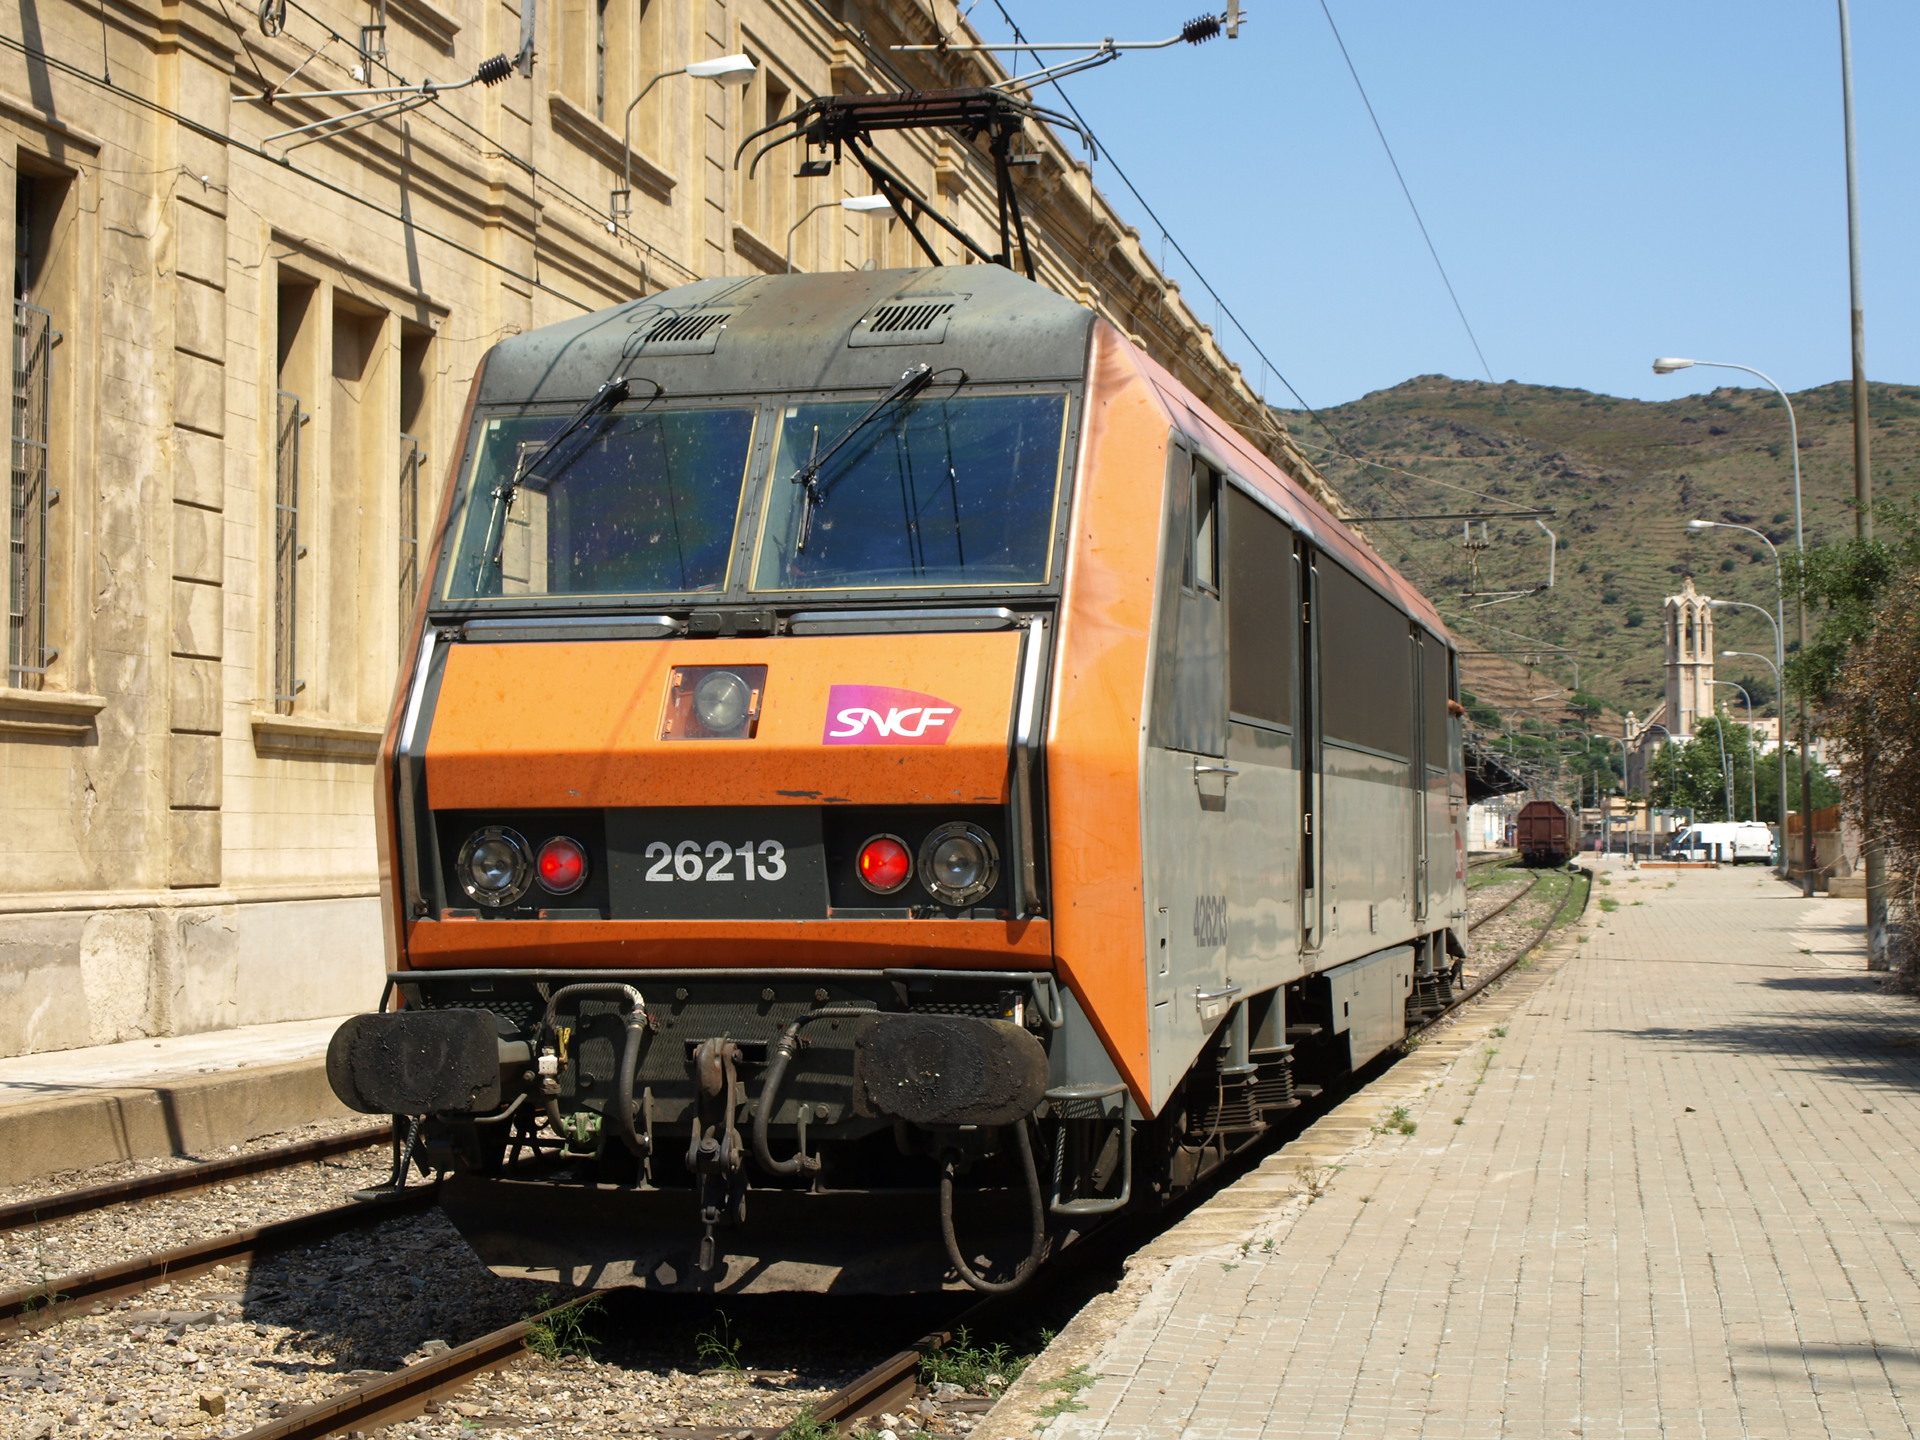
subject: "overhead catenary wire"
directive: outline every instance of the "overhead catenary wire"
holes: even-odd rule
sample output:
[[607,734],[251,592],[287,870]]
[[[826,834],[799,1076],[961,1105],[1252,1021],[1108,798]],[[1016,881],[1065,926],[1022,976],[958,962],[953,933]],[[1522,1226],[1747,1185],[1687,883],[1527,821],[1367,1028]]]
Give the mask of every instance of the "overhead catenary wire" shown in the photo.
[[[1099,140],[1089,123],[1057,80],[1049,80],[1067,110],[1099,146],[1103,159],[1159,232],[1164,245],[1170,246],[1215,304],[1218,314],[1230,321],[1247,345],[1317,426],[1334,442],[1330,453],[1341,455],[1357,464],[1371,464],[1355,452],[1342,431],[1308,401],[1267,353],[1191,257],[1118,162],[1112,149]],[[1037,63],[1041,63],[1003,0],[993,0],[995,8],[1010,31]],[[1450,486],[1481,498],[1494,498],[1462,486]],[[1417,479],[1428,480],[1432,478],[1407,471],[1398,471]],[[1296,444],[1304,444],[1296,433],[1288,436]],[[1430,483],[1445,485],[1449,483],[1435,480]],[[1269,404],[1263,394],[1261,398],[1263,405]]]
[[[539,186],[569,202],[582,215],[605,227],[613,222],[611,216],[528,160],[501,147],[498,141],[449,106],[442,103],[407,111],[484,158],[498,158],[517,167]],[[367,55],[359,46],[297,0],[283,0],[282,10],[290,7],[318,27],[328,40],[319,50],[284,28],[278,33],[309,52],[309,59],[324,59],[351,74],[352,71],[323,55],[328,45],[337,42],[363,57],[370,77],[374,67],[392,79],[408,85],[413,83],[389,64],[384,56]],[[624,227],[617,231],[638,246],[649,260],[657,260],[690,280],[701,279],[697,272]],[[276,99],[306,99],[302,91],[287,92],[269,84],[261,74],[263,88],[273,92]],[[435,117],[443,117],[479,139],[480,143],[463,141]],[[246,32],[228,11],[228,18],[252,59],[252,47],[246,43]],[[601,307],[587,306],[588,311]]]
[[518,270],[458,240],[429,229],[400,212],[371,199],[353,189],[296,166],[154,100],[106,80],[52,54],[1,32],[0,45],[37,61],[53,69],[166,118],[201,137],[252,156],[272,166],[302,178],[383,217],[411,227],[421,235],[579,308],[585,314],[599,308],[534,276]]
[[1490,383],[1496,383],[1493,373],[1412,193],[1331,11],[1329,0],[1320,0],[1320,6],[1402,192],[1451,302]]

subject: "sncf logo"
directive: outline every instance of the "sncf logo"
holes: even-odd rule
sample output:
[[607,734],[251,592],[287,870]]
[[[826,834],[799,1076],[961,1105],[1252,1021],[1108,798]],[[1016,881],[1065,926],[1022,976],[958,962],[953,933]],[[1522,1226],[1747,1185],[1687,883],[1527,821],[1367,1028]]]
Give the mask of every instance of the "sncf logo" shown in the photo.
[[909,744],[944,745],[960,713],[960,708],[933,696],[891,687],[866,685],[834,685],[830,690],[822,744],[832,745]]

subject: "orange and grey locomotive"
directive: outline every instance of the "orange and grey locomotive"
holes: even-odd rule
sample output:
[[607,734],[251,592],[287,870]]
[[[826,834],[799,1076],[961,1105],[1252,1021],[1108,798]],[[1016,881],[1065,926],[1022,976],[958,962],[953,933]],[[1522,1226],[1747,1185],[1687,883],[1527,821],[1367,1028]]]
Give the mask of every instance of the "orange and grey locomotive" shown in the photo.
[[441,1204],[483,1259],[501,1272],[580,1284],[739,1291],[1006,1288],[1107,1215],[1175,1197],[1328,1078],[1369,1062],[1446,996],[1464,949],[1463,797],[1453,645],[1432,607],[1295,482],[1106,321],[1006,269],[984,266],[705,281],[504,341],[480,371],[383,756],[382,834],[391,977],[381,1009],[343,1025],[328,1057],[334,1088],[356,1110],[394,1115],[417,1164],[445,1173]]

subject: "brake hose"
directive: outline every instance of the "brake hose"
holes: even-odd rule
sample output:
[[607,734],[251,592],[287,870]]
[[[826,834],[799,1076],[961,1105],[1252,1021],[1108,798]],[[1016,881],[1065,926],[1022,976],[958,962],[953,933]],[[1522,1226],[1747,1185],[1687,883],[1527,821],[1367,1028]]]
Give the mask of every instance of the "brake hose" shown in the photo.
[[1031,1236],[1030,1250],[1009,1280],[998,1282],[989,1280],[975,1272],[964,1257],[954,1226],[953,1206],[956,1157],[951,1151],[943,1158],[939,1186],[939,1213],[941,1234],[949,1260],[961,1278],[974,1290],[988,1295],[1009,1293],[1024,1285],[1041,1262],[1047,1239],[1045,1207],[1027,1122],[1024,1118],[1012,1126],[1028,1192]]
[[[647,1025],[644,997],[631,985],[614,982],[579,982],[562,987],[551,994],[536,1034],[536,1044],[545,1049],[550,1036],[555,1036],[554,1021],[559,1002],[566,997],[592,993],[611,994],[627,1002],[623,1019],[625,1032],[617,1081],[611,1107],[615,1129],[632,1153],[643,1160],[649,1153],[648,1141],[638,1133],[635,1120],[633,1088],[642,1041]],[[546,1120],[557,1136],[565,1137],[557,1090],[545,1098]]]
[[807,1155],[804,1150],[804,1130],[802,1126],[802,1148],[787,1160],[775,1160],[770,1151],[768,1131],[787,1072],[799,1049],[798,1033],[802,1025],[813,1019],[866,1017],[877,1013],[870,1009],[842,1006],[812,1010],[785,1027],[773,1048],[754,1110],[750,1131],[751,1148],[756,1164],[771,1175],[788,1176],[818,1172],[821,1163],[818,1157]]

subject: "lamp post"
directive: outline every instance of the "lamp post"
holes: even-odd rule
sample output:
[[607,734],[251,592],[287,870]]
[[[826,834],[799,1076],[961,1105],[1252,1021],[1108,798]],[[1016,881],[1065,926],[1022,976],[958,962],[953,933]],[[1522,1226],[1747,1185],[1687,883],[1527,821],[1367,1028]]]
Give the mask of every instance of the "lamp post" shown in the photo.
[[891,209],[893,204],[885,195],[870,194],[820,202],[810,208],[788,229],[785,248],[785,269],[788,273],[793,271],[792,254],[794,236],[804,223],[822,209],[838,207],[850,213],[868,213]]
[[[1656,722],[1650,722],[1644,726],[1641,733],[1645,734],[1653,730],[1660,730],[1667,738],[1666,748],[1669,753],[1669,810],[1675,809],[1674,802],[1677,796],[1677,756],[1674,736],[1669,728]],[[1649,823],[1649,846],[1651,851],[1652,841],[1651,787],[1649,797],[1650,810]]]
[[[1623,804],[1628,822],[1628,838],[1626,850],[1631,861],[1631,805],[1625,793],[1625,776],[1627,756],[1626,739],[1595,732],[1583,727],[1582,731],[1587,743],[1585,758],[1590,772],[1596,769],[1592,766],[1591,745],[1596,739],[1605,743],[1619,744],[1622,748],[1622,777]],[[1609,768],[1607,791],[1600,790],[1596,771],[1596,799],[1602,811],[1603,854],[1611,855],[1610,840],[1611,829],[1610,800],[1611,773]]]
[[[1783,879],[1790,874],[1790,863],[1788,855],[1787,828],[1788,805],[1786,784],[1787,776],[1783,703],[1781,707],[1781,725],[1777,745],[1780,783],[1779,812],[1780,873]],[[1776,690],[1785,701],[1782,685],[1782,671],[1777,663],[1757,652],[1720,651],[1722,658],[1753,658],[1770,667],[1776,679]],[[1739,605],[1746,602],[1727,602]]]
[[623,177],[622,187],[610,192],[609,217],[614,227],[631,214],[631,171],[632,167],[631,122],[635,109],[661,80],[682,74],[699,79],[709,79],[731,88],[741,87],[751,82],[757,70],[757,63],[746,54],[735,54],[697,62],[655,75],[638,93],[626,108],[622,133]]
[[[1757,376],[1779,395],[1786,407],[1789,419],[1792,457],[1796,549],[1804,566],[1804,537],[1797,421],[1791,400],[1786,391],[1762,371],[1740,364],[1667,357],[1654,360],[1654,373],[1663,375],[1694,366],[1735,369]],[[1800,783],[1803,814],[1811,814],[1811,780],[1807,762],[1807,754],[1810,719],[1805,692],[1799,696],[1800,758]],[[1804,833],[1803,860],[1803,895],[1813,895],[1813,840],[1810,823]],[[1799,644],[1803,654],[1807,648],[1808,630],[1804,590],[1797,593]],[[1719,526],[1720,522],[1705,522],[1705,525]],[[1785,836],[1782,841],[1784,855]]]
[[[1748,745],[1752,747],[1754,714],[1750,697],[1743,687],[1736,682],[1715,680],[1713,685],[1738,689],[1742,695],[1747,715]],[[1750,819],[1757,821],[1757,765],[1753,764],[1750,755]]]

